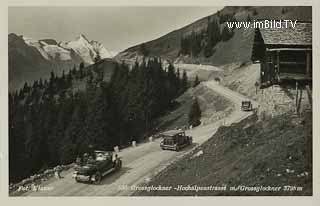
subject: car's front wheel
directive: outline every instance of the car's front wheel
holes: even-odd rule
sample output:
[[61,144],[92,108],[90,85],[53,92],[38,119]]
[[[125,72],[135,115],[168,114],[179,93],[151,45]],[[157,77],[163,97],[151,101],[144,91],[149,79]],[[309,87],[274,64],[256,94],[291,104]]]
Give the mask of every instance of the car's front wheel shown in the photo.
[[102,177],[100,172],[98,172],[95,174],[95,178],[94,183],[96,184],[100,184]]
[[122,166],[122,161],[120,160],[116,160],[115,170],[116,168],[116,170],[120,170]]

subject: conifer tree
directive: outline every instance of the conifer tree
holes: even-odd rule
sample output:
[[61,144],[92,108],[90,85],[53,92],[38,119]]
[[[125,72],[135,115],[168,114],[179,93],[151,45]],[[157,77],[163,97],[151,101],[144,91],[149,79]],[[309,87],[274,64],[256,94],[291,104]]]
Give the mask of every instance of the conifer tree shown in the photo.
[[83,78],[85,74],[84,73],[84,64],[82,61],[79,66],[79,78],[82,79]]
[[205,57],[210,57],[213,53],[213,49],[216,44],[221,40],[220,27],[218,22],[215,18],[213,21],[208,21],[207,32],[207,42],[204,49],[204,53]]
[[195,87],[200,84],[200,83],[198,75],[196,75],[194,82],[193,87]]
[[189,116],[188,114],[188,119],[189,125],[193,126],[193,127],[197,126],[201,123],[200,118],[201,120],[201,110],[199,105],[198,100],[199,99],[195,98],[190,109]]
[[[79,92],[75,94],[75,102],[76,100],[77,104],[75,107],[73,112],[71,121],[65,133],[65,137],[64,141],[68,142],[72,144],[71,147],[72,149],[75,153],[71,155],[81,155],[86,151],[89,144],[88,138],[85,134],[85,127],[86,119],[88,115],[87,110],[87,103],[85,97],[85,95],[81,92]],[[69,145],[67,144],[62,144],[67,146]],[[67,149],[69,148],[64,148]]]
[[97,50],[96,55],[94,58],[94,63],[96,63],[100,61],[101,59],[100,52],[98,51]]
[[184,69],[182,79],[182,83],[181,83],[183,91],[185,91],[188,87],[188,79],[186,71]]

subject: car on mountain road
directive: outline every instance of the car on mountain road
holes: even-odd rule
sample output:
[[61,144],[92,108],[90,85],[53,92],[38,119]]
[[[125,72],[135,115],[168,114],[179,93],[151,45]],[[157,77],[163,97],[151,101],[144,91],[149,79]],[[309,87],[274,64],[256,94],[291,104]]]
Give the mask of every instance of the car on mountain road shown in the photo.
[[185,134],[185,131],[181,130],[171,130],[161,133],[161,138],[160,145],[161,149],[166,150],[170,150],[179,151],[179,150],[192,144],[192,137]]
[[252,111],[253,109],[253,107],[251,101],[242,101],[241,106],[241,110],[244,111]]
[[94,159],[90,158],[85,162],[81,165],[78,165],[75,169],[73,176],[76,182],[86,182],[90,183],[99,184],[104,176],[111,173],[115,171],[119,171],[120,170],[122,166],[122,162],[120,158],[115,153],[107,151],[94,151],[95,157]]

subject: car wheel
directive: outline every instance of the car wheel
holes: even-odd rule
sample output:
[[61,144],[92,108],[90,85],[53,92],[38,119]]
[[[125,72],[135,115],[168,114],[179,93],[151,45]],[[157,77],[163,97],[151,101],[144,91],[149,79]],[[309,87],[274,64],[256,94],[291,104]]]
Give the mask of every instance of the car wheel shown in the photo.
[[122,161],[120,159],[119,164],[118,170],[120,170],[122,167]]
[[122,161],[120,160],[116,160],[115,162],[115,166],[114,167],[116,171],[120,170],[120,169],[122,165]]
[[95,175],[95,179],[94,183],[96,184],[100,184],[102,177],[100,172],[97,172]]

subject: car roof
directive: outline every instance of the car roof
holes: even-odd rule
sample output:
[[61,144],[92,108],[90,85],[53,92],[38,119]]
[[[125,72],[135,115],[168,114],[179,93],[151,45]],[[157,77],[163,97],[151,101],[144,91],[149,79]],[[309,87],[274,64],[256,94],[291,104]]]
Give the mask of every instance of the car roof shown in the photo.
[[174,136],[181,133],[185,133],[184,132],[183,130],[170,130],[166,131],[162,133],[160,133],[164,136]]
[[98,150],[93,151],[96,153],[108,153],[109,154],[113,152],[111,151],[106,151]]

